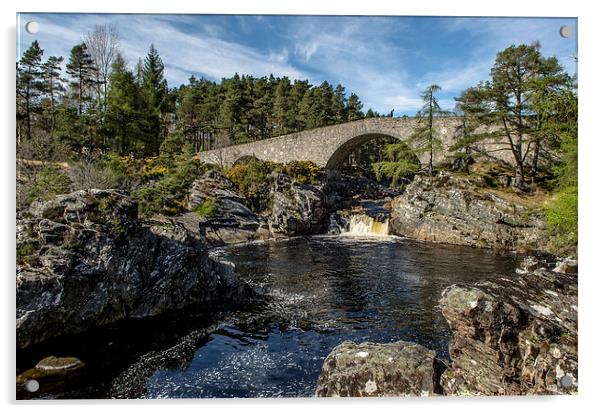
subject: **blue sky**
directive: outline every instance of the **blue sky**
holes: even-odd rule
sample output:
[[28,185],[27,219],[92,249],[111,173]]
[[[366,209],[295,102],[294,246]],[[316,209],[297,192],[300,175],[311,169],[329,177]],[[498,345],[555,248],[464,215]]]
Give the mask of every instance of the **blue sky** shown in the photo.
[[[437,83],[442,87],[439,97],[444,108],[453,109],[453,98],[467,87],[487,78],[497,52],[512,44],[541,42],[543,55],[555,55],[570,74],[575,73],[576,65],[571,56],[577,53],[577,20],[573,18],[466,18],[444,17],[388,17],[183,15],[46,14],[20,14],[17,54],[21,53],[37,38],[46,56],[57,55],[68,57],[70,49],[98,24],[113,24],[119,30],[121,52],[132,67],[148,50],[149,44],[154,43],[165,63],[165,74],[171,88],[187,82],[190,75],[216,80],[238,74],[287,76],[292,79],[308,79],[316,85],[324,81],[345,86],[348,94],[355,92],[364,103],[364,109],[372,108],[382,113],[395,109],[395,114],[414,114],[420,106],[420,91],[430,84]],[[24,30],[25,23],[32,20],[39,22],[40,31],[33,36]],[[561,25],[571,26],[573,35],[568,40],[558,35]]]

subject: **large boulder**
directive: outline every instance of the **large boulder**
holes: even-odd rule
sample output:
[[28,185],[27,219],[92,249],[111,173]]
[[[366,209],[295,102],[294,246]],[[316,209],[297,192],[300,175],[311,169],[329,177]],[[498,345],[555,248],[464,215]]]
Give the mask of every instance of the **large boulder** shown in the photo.
[[33,204],[18,220],[17,232],[16,323],[17,346],[21,348],[58,336],[83,332],[91,328],[124,319],[152,316],[194,304],[205,305],[218,302],[236,302],[244,299],[249,292],[248,287],[237,279],[232,264],[216,261],[208,257],[201,241],[180,223],[164,217],[145,223],[137,220],[137,205],[132,199],[119,191],[92,189],[59,196],[50,201]]
[[532,272],[523,271],[510,277],[501,277],[496,280],[466,286],[454,285],[445,290],[440,301],[441,310],[452,330],[453,337],[449,346],[451,365],[442,377],[441,384],[446,394],[465,395],[577,394],[577,274],[566,274],[552,271],[553,266],[545,263],[534,264],[529,262]]
[[268,218],[268,224],[271,232],[276,236],[289,236],[319,234],[325,232],[329,217],[323,201],[323,194],[317,187],[300,183],[283,174],[274,174],[270,176],[272,184],[270,189],[271,207],[271,213]]
[[510,192],[480,187],[472,180],[449,173],[441,172],[438,176],[417,175],[403,194],[392,201],[391,208],[390,230],[392,234],[421,240],[515,251],[539,250],[545,238],[543,219],[518,195]]
[[208,171],[191,185],[188,208],[194,210],[200,205],[209,202],[213,205],[215,211],[205,216],[197,216],[201,234],[210,245],[215,246],[238,243],[267,238],[269,233],[265,219],[254,213],[245,205],[245,201],[236,191],[235,185],[219,171]]
[[437,388],[436,369],[436,359],[435,352],[418,344],[402,341],[382,344],[370,343],[356,344],[350,341],[346,341],[333,349],[324,362],[315,394],[320,397],[394,396],[426,396],[435,395]]

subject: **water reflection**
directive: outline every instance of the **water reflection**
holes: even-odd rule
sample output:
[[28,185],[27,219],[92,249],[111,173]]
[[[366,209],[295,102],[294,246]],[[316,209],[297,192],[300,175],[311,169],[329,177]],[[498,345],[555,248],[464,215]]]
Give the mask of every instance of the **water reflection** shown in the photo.
[[240,275],[252,284],[266,291],[266,302],[238,311],[235,321],[211,336],[211,340],[198,349],[190,366],[182,370],[156,371],[147,382],[146,397],[247,397],[312,396],[323,360],[333,347],[345,340],[387,342],[403,339],[415,341],[437,351],[441,357],[447,357],[448,327],[436,306],[442,290],[450,284],[474,281],[512,272],[515,263],[512,258],[477,249],[410,242],[392,238],[357,239],[345,237],[311,237],[279,242],[260,243],[226,248],[218,253],[235,262]]

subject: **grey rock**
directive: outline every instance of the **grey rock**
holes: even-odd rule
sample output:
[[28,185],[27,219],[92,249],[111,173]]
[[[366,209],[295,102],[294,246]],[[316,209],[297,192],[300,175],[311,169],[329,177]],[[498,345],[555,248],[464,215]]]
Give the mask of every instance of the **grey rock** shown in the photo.
[[570,258],[566,258],[557,262],[555,267],[553,271],[560,273],[571,274],[576,274],[578,271],[578,267],[577,260],[572,259]]
[[517,268],[516,272],[521,273],[525,273],[532,272],[538,268],[540,264],[536,257],[532,256],[526,256],[522,261],[519,267],[520,268]]
[[188,208],[192,210],[198,205],[208,200],[212,200],[217,210],[214,215],[206,217],[197,217],[201,235],[210,246],[217,246],[251,241],[258,239],[264,239],[268,237],[267,224],[264,218],[254,213],[245,205],[245,201],[236,191],[235,185],[221,173],[217,171],[209,171],[193,183],[190,191]]
[[124,319],[152,316],[191,305],[206,305],[219,302],[236,302],[246,299],[250,289],[238,280],[231,265],[210,259],[200,238],[175,219],[160,217],[144,223],[137,219],[137,204],[125,194],[114,190],[86,190],[56,197],[51,201],[33,204],[19,222],[17,236],[18,261],[16,283],[16,324],[17,346],[21,348],[58,336],[83,332],[91,328]]
[[445,290],[440,301],[441,310],[452,330],[453,337],[449,346],[451,361],[450,368],[442,375],[441,384],[446,394],[461,395],[577,394],[578,363],[577,358],[577,277],[573,274],[559,274],[545,269],[546,265],[541,263],[534,272],[499,278],[495,281],[481,282],[468,286],[453,285]]
[[392,201],[391,208],[390,230],[392,234],[420,240],[515,251],[540,250],[544,239],[544,220],[536,214],[531,213],[527,207],[504,197],[492,190],[476,187],[474,183],[465,178],[443,172],[436,176],[417,175],[403,194]]
[[369,343],[356,344],[350,341],[346,341],[333,349],[324,362],[315,393],[318,397],[398,396],[430,396],[435,394],[437,388],[436,373],[436,361],[435,352],[417,344],[403,341],[383,344]]
[[268,218],[268,224],[272,234],[290,236],[317,234],[325,231],[328,223],[328,211],[324,206],[322,192],[314,186],[302,184],[283,174],[272,174],[272,185],[269,193],[272,200],[271,213]]

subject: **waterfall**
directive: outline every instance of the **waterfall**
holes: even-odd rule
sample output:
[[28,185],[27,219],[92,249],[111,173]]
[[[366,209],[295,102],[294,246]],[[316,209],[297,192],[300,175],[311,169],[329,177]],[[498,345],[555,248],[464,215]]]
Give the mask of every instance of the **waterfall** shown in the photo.
[[368,215],[360,214],[356,214],[351,217],[349,223],[348,230],[343,233],[346,235],[378,235],[383,236],[389,233],[388,227],[389,225],[388,218],[383,222],[378,221]]

